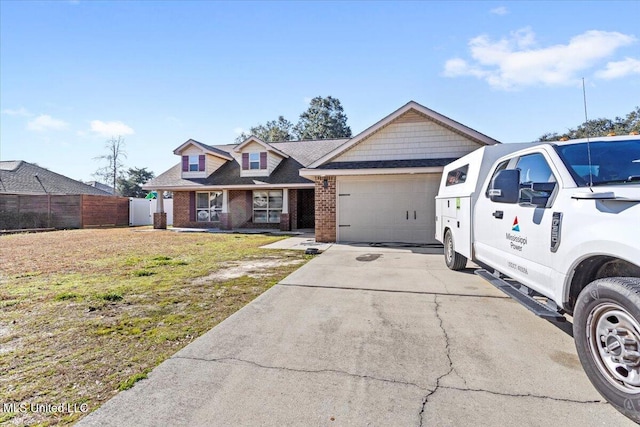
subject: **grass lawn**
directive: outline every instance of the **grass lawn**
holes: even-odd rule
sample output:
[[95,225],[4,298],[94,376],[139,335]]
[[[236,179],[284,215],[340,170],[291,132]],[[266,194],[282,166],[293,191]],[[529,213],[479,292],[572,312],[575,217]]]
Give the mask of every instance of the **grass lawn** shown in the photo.
[[[0,236],[0,424],[33,425],[53,425],[75,422],[85,414],[81,410],[92,411],[119,391],[130,387],[161,362],[242,307],[307,261],[302,252],[259,249],[263,245],[279,240],[283,237],[256,235],[159,232],[142,229],[119,228],[100,230],[79,230]],[[63,413],[54,413],[50,410],[32,410],[32,405],[62,405]],[[13,411],[7,404],[16,403]]]

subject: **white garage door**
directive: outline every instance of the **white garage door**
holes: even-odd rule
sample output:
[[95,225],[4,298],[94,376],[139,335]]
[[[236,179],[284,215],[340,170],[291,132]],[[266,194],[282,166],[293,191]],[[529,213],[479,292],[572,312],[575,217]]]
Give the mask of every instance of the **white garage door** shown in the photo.
[[359,177],[339,177],[337,181],[338,199],[337,203],[338,241],[345,242],[393,242],[416,243],[435,243],[435,205],[434,198],[437,193],[441,174],[414,175],[365,176]]

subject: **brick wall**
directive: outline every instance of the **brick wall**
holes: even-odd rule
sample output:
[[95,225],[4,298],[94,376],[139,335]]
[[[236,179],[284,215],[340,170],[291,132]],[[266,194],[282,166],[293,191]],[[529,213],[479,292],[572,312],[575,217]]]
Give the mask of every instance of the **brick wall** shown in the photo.
[[[336,242],[336,178],[329,176],[327,177],[315,177],[315,233],[316,241],[321,242]],[[327,180],[327,188],[324,188],[324,181]]]
[[289,210],[290,226],[290,230],[297,230],[298,218],[298,190],[294,189],[288,190],[289,198]]
[[191,227],[190,214],[189,215],[190,192],[182,191],[176,191],[173,195],[173,210],[173,227]]
[[251,221],[252,213],[252,192],[244,190],[233,190],[229,192],[229,211],[231,218],[231,228],[237,228],[244,227],[247,222]]

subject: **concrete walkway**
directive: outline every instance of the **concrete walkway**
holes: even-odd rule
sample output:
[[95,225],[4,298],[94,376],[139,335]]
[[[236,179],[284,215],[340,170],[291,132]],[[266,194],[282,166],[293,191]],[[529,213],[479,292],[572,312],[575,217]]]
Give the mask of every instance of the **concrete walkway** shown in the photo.
[[579,364],[571,337],[554,325],[537,318],[469,271],[455,273],[446,269],[440,251],[405,248],[381,248],[335,245],[153,370],[148,379],[121,393],[79,423],[83,426],[493,426],[506,425],[619,426],[634,425],[604,401],[589,383]]

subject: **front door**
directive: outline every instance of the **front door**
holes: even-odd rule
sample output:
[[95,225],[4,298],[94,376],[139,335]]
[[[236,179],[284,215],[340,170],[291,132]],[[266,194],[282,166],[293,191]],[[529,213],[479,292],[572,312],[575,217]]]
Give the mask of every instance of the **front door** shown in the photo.
[[297,229],[313,229],[315,226],[315,193],[313,189],[299,189],[297,192]]

